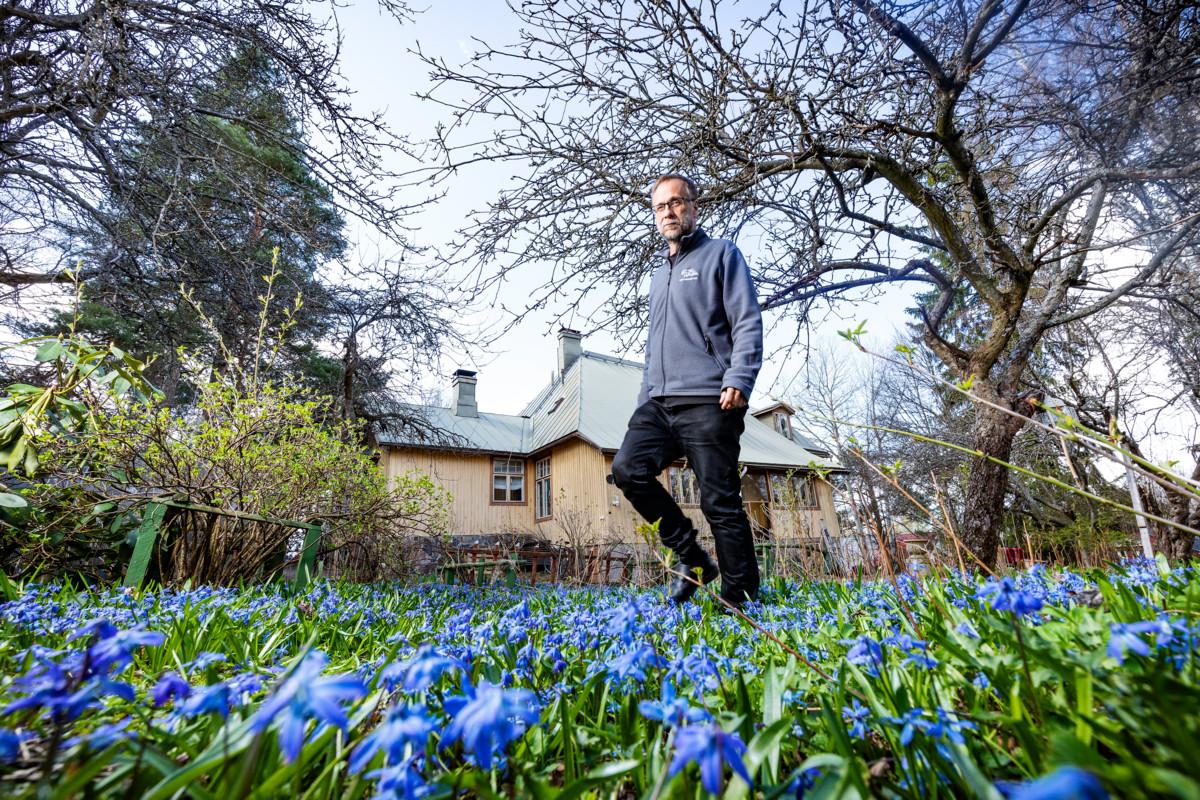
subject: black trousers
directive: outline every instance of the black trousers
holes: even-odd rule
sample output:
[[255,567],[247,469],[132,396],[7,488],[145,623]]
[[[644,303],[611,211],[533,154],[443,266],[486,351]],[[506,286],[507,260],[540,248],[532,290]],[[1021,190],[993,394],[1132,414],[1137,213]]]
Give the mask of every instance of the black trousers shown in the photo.
[[697,478],[702,511],[715,538],[717,562],[722,576],[721,596],[735,603],[756,597],[760,579],[749,522],[742,503],[739,471],[740,437],[744,430],[746,408],[722,410],[716,402],[670,407],[653,398],[636,409],[612,468],[614,481],[641,516],[650,522],[660,521],[659,534],[664,544],[675,552],[685,566],[695,566],[698,550],[695,528],[657,478],[665,468],[685,455]]

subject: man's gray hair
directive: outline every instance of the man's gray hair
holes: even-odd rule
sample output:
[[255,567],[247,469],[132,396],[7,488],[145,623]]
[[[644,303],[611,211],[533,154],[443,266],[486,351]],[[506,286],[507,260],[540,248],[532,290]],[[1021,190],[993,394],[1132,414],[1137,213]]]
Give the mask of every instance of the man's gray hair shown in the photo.
[[670,180],[679,180],[685,183],[691,195],[690,199],[694,200],[699,197],[699,192],[697,184],[689,177],[680,173],[667,173],[659,176],[654,182],[650,189],[650,196],[654,192],[661,183]]

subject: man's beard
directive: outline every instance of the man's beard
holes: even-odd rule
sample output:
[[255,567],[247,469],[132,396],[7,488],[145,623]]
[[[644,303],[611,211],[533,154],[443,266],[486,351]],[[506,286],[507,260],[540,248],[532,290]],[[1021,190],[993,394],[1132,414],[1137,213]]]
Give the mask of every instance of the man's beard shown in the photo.
[[674,243],[680,242],[684,238],[694,232],[695,226],[688,228],[681,222],[675,226],[665,231],[659,231],[667,242]]

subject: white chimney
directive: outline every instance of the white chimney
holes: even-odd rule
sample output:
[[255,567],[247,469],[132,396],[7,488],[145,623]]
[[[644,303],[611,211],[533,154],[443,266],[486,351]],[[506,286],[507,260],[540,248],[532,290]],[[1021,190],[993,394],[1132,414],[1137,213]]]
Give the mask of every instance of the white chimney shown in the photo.
[[560,378],[582,354],[582,334],[577,330],[566,328],[561,328],[558,334],[558,373]]
[[452,402],[451,409],[454,416],[469,417],[478,417],[475,393],[477,372],[458,368],[453,375],[452,382]]

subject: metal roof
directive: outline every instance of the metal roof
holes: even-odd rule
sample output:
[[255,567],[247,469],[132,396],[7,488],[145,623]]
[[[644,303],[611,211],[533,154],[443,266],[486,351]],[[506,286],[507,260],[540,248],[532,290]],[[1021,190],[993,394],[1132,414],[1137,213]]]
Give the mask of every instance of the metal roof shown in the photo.
[[[577,435],[603,450],[616,451],[623,440],[640,388],[643,365],[606,355],[585,351],[566,372],[541,390],[518,416],[482,413],[476,418],[454,416],[447,408],[428,408],[429,422],[463,438],[469,445],[462,449],[530,454],[564,438]],[[748,414],[741,442],[741,462],[748,465],[790,468],[813,467],[841,469],[835,460],[821,457],[776,432],[770,425]],[[402,441],[395,437],[381,437],[381,444],[417,446],[431,446],[426,442]]]
[[449,440],[459,439],[463,444],[436,442],[410,435],[380,432],[377,438],[380,444],[390,446],[402,446],[524,454],[528,452],[528,419],[518,416],[488,413],[479,413],[477,417],[456,416],[449,408],[426,406],[420,408],[428,426],[447,432]]
[[[794,424],[790,426],[792,440],[802,447],[815,453],[829,453],[828,449],[815,440],[808,437],[796,430]],[[760,408],[750,408],[749,415],[758,416],[777,409],[782,409],[789,415],[795,415],[796,409],[786,401],[773,400],[769,404]]]
[[535,451],[577,432],[579,427],[581,384],[585,356],[580,356],[562,376],[555,375],[553,380],[522,410],[522,415],[528,418],[531,424],[530,451]]

